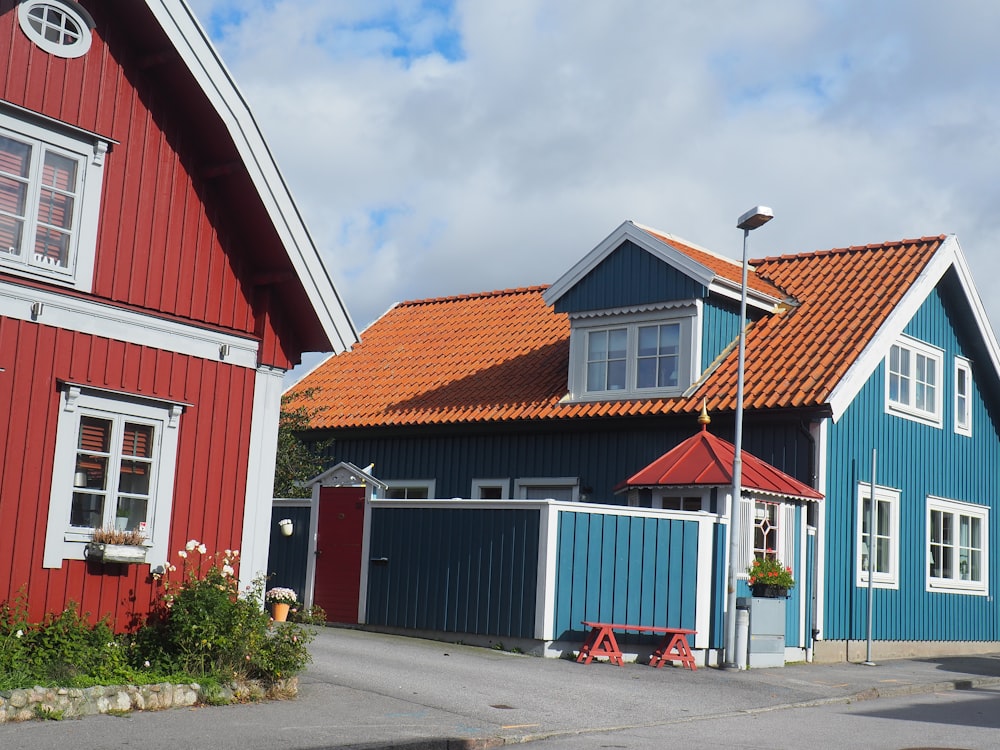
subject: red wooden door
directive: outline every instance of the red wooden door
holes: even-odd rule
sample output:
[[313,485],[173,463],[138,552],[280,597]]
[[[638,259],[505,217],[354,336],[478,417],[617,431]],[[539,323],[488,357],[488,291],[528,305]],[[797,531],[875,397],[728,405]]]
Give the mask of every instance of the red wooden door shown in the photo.
[[314,602],[325,610],[329,622],[354,624],[358,623],[365,487],[321,487],[317,526],[316,559],[316,574],[314,590]]

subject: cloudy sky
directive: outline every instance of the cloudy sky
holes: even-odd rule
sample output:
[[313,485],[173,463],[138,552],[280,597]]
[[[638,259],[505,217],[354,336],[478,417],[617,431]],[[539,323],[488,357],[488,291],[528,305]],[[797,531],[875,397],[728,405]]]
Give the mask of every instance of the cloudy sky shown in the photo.
[[995,328],[1000,328],[1000,261],[1000,57],[996,47],[1000,4],[991,0],[756,0],[319,0],[189,0],[249,101],[357,326],[362,329],[397,301],[551,282],[627,218],[738,258],[742,239],[735,218],[755,204],[771,205],[777,218],[751,236],[753,257],[929,235],[957,233]]

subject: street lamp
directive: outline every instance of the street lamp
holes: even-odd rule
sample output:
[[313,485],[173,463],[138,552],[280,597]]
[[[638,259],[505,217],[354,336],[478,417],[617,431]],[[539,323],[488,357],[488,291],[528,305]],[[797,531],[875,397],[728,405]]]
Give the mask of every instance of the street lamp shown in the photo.
[[743,669],[745,664],[738,662],[735,652],[736,632],[736,596],[741,530],[739,526],[741,498],[742,468],[742,446],[746,317],[749,233],[772,219],[774,214],[771,208],[757,205],[740,216],[736,227],[743,230],[742,276],[740,306],[740,322],[735,420],[734,451],[731,500],[729,512],[729,527],[730,541],[725,620],[725,667]]

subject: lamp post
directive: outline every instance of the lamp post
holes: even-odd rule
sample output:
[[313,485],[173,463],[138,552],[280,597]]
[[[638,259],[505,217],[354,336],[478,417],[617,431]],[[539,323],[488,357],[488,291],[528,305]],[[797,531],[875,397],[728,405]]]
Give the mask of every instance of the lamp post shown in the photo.
[[749,232],[773,219],[773,211],[767,206],[756,206],[743,214],[738,218],[737,228],[743,230],[743,242],[740,309],[740,322],[735,420],[734,452],[731,500],[729,512],[729,561],[727,581],[727,595],[725,616],[724,667],[743,669],[745,664],[738,662],[735,652],[736,632],[736,595],[741,532],[740,525],[741,486],[742,482],[742,447],[745,349]]

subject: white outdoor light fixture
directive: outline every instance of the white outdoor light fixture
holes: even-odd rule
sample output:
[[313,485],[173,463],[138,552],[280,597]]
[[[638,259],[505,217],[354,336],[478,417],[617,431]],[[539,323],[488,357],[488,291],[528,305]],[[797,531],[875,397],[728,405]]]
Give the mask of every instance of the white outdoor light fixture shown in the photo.
[[290,519],[287,518],[279,520],[278,524],[282,535],[287,537],[292,535],[294,530],[293,521]]
[[741,501],[742,463],[741,455],[742,449],[746,318],[749,232],[773,219],[772,208],[757,205],[740,216],[736,227],[743,230],[742,277],[740,307],[740,321],[734,442],[733,479],[729,517],[729,539],[730,543],[725,618],[725,648],[724,667],[744,669],[744,665],[735,655],[736,631],[736,595],[741,532],[739,526]]

